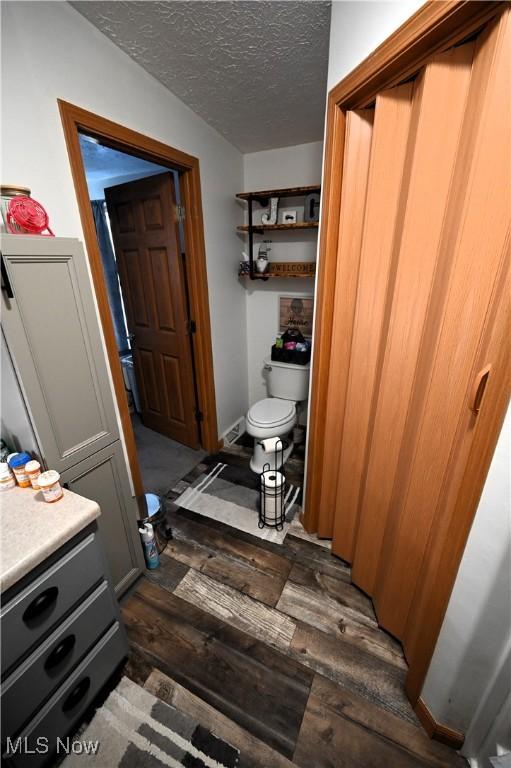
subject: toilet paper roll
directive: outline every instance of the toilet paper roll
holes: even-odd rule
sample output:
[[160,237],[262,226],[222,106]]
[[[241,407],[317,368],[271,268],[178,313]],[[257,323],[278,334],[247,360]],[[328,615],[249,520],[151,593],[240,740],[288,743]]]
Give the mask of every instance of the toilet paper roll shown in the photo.
[[261,441],[262,446],[265,453],[274,453],[277,446],[278,453],[283,450],[283,446],[280,437],[274,437],[272,438],[268,438]]
[[284,485],[285,479],[283,474],[279,472],[273,470],[269,470],[262,473],[262,483],[265,489],[272,490],[281,488]]

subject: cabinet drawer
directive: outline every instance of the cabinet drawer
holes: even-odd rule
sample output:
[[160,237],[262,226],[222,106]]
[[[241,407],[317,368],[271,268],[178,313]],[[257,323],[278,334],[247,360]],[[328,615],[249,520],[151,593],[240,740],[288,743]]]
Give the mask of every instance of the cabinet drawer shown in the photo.
[[91,534],[64,555],[4,606],[1,612],[2,638],[1,669],[5,672],[49,631],[75,603],[79,602],[81,597],[98,582],[102,579],[104,569],[100,548],[95,535]]
[[[13,768],[35,768],[44,764],[55,750],[58,738],[64,739],[78,724],[83,714],[121,661],[126,657],[128,648],[124,632],[117,621],[101,639],[74,672],[58,690],[41,711],[20,735],[19,740],[14,740],[10,746],[10,752],[3,755],[10,757]],[[61,747],[59,757],[65,756]],[[19,750],[14,753],[17,745]],[[42,750],[37,754],[36,749]]]
[[[108,583],[104,581],[36,650],[2,685],[1,708],[2,742],[8,736],[14,735],[58,686],[74,667],[112,623],[117,619],[117,612]],[[30,698],[26,697],[25,692],[30,690]]]

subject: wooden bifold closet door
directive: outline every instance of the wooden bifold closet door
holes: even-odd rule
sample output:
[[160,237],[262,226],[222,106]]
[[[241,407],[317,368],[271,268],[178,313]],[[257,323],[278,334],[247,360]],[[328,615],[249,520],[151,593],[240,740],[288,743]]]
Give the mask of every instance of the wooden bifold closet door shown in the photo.
[[324,474],[318,528],[319,536],[333,537],[332,551],[352,564],[352,580],[373,598],[379,623],[402,641],[408,658],[413,657],[424,615],[417,593],[418,586],[447,541],[449,516],[453,516],[472,441],[491,415],[485,408],[485,390],[491,388],[496,367],[507,365],[501,350],[505,338],[507,258],[509,253],[510,201],[509,75],[511,71],[509,14],[507,10],[469,41],[433,56],[413,79],[378,94],[373,108],[347,112],[335,300],[325,442],[329,471]]

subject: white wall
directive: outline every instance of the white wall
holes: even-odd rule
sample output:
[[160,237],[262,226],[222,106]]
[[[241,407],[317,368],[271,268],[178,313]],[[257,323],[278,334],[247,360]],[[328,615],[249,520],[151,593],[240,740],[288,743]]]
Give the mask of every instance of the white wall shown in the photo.
[[424,4],[423,0],[389,0],[380,2],[369,0],[333,0],[331,19],[328,76],[328,90],[332,88],[363,60],[419,8]]
[[[282,294],[297,296],[312,295],[314,291],[314,279],[300,278],[285,278],[251,283],[245,280],[247,299],[247,342],[249,399],[250,405],[267,396],[263,368],[263,359],[269,355],[278,332],[278,297]],[[244,191],[250,191],[318,184],[321,178],[322,156],[322,141],[244,155]],[[271,232],[272,246],[270,261],[315,261],[317,248],[317,230],[306,230],[302,232]],[[298,211],[298,220],[303,220],[303,199],[283,199],[279,211],[292,209]],[[242,250],[247,248],[246,242],[240,237],[240,259]],[[266,208],[255,212],[255,221]],[[263,238],[256,236],[256,243]]]
[[245,293],[236,276],[240,245],[234,232],[240,216],[234,195],[242,188],[243,175],[242,155],[194,113],[106,38],[65,2],[9,2],[2,5],[2,180],[30,186],[34,198],[40,200],[49,211],[52,228],[57,235],[83,238],[77,205],[56,98],[69,101],[198,157],[200,161],[218,419],[220,433],[247,409]]
[[499,665],[511,636],[511,489],[510,478],[511,456],[511,408],[504,424],[462,560],[443,625],[421,696],[438,721],[464,732],[468,728],[495,670]]

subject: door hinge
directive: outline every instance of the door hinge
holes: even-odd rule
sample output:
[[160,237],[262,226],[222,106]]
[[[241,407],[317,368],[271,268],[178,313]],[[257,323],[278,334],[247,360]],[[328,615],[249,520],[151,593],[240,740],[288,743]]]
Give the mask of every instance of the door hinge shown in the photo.
[[181,223],[185,221],[185,209],[183,205],[177,205],[176,208],[177,216],[177,220],[180,224]]
[[198,409],[196,409],[195,412],[195,417],[197,422],[202,422],[204,419],[203,412]]
[[186,324],[186,328],[187,334],[191,335],[196,333],[196,324],[194,320],[188,320]]

